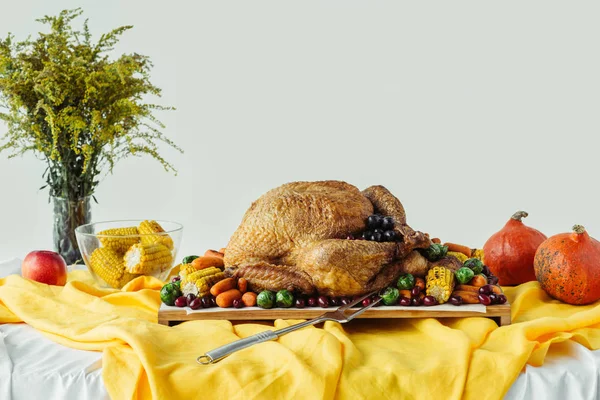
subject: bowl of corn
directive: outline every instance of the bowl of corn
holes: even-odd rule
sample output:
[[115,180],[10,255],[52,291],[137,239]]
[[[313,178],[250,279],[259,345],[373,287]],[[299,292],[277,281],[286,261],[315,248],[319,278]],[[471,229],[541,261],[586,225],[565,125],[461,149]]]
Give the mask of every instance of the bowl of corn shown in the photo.
[[80,226],[75,230],[77,241],[84,261],[90,272],[101,286],[110,287],[119,289],[132,280],[140,276],[153,276],[163,281],[167,279],[176,259],[182,235],[183,226],[177,222],[148,220],[122,220],[92,223]]

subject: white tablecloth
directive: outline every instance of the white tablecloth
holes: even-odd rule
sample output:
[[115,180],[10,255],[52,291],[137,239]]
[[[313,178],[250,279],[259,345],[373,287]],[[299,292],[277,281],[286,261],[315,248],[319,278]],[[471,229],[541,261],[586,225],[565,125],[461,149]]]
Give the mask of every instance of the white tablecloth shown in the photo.
[[[54,343],[26,324],[0,324],[0,399],[5,400],[59,399],[69,400],[108,399],[101,377],[101,353],[76,350]],[[569,341],[551,347],[546,359],[544,366],[538,368],[529,366],[520,375],[508,393],[505,399],[528,400],[559,400],[600,399],[600,350],[591,351],[574,342]],[[19,260],[0,263],[0,276],[20,272]]]

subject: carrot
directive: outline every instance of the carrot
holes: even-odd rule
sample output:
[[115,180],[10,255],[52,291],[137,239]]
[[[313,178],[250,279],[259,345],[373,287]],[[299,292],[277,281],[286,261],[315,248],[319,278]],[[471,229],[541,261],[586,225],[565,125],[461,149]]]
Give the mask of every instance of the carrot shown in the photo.
[[467,256],[467,257],[471,257],[472,250],[469,247],[453,243],[452,243],[447,242],[443,245],[448,247],[448,251],[457,252],[461,253]]
[[492,289],[492,292],[496,294],[503,294],[503,291],[500,286],[496,285],[490,285]]
[[485,285],[488,283],[486,277],[482,275],[476,275],[469,281],[469,285],[477,287],[480,287]]
[[224,258],[224,254],[215,250],[212,250],[210,249],[205,252],[204,256],[217,257],[222,259]]
[[399,290],[400,298],[403,297],[407,297],[405,298],[411,299],[411,291],[409,290]]
[[226,248],[220,248],[219,251],[220,253],[225,254]]
[[246,279],[244,278],[240,278],[237,283],[239,291],[243,293],[247,292],[247,290],[248,284]]
[[252,292],[247,292],[242,295],[242,301],[246,307],[251,307],[256,305],[257,295],[256,293]]
[[239,290],[235,289],[231,289],[226,291],[219,294],[216,298],[216,302],[219,307],[224,308],[231,307],[234,300],[238,299],[238,300],[242,298],[242,294]]
[[478,294],[470,291],[454,291],[452,295],[455,296],[460,296],[465,304],[479,304]]
[[227,278],[218,282],[211,287],[210,292],[213,296],[217,296],[222,293],[230,290],[235,288],[236,284],[235,279],[233,278]]
[[197,258],[192,261],[192,266],[198,270],[210,267],[216,267],[220,268],[224,266],[223,258],[216,257],[212,256],[204,256]]
[[425,290],[425,281],[424,279],[419,277],[415,277],[415,286],[419,286],[422,291]]
[[479,287],[472,285],[458,285],[455,287],[455,291],[467,291],[477,293],[479,293]]
[[434,238],[430,240],[432,241],[432,242],[437,244],[441,244],[441,240],[438,238]]

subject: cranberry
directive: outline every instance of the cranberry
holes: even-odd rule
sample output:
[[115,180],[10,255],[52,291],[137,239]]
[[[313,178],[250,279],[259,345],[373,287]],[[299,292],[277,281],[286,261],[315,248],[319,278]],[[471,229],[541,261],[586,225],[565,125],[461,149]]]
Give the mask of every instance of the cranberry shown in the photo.
[[478,297],[480,303],[486,306],[490,305],[491,304],[491,300],[489,295],[483,294],[479,294]]
[[318,305],[318,301],[317,298],[313,297],[309,297],[308,300],[308,306],[311,307],[316,307]]
[[305,308],[306,304],[306,300],[304,298],[298,297],[300,298],[296,298],[295,303],[295,307],[298,308]]
[[497,297],[497,303],[500,304],[505,304],[507,301],[507,297],[503,294],[498,294]]
[[330,305],[334,307],[337,307],[341,305],[341,303],[340,299],[336,297],[332,297],[330,300]]
[[244,306],[244,304],[241,299],[234,299],[233,302],[233,307],[236,308],[243,308]]
[[348,240],[354,240],[355,238],[354,236],[350,234],[351,235],[349,235],[345,238]]
[[428,295],[423,298],[423,305],[428,306],[434,306],[437,302],[437,300],[432,296]]
[[196,310],[202,307],[202,302],[200,298],[194,298],[188,305],[192,310]]
[[178,275],[174,276],[171,280],[171,282],[176,282],[181,280],[181,277]]
[[216,298],[212,296],[210,296],[210,299],[211,307],[217,307]]
[[327,308],[329,305],[329,299],[325,296],[319,296],[318,299],[318,305],[322,308]]
[[411,304],[411,299],[410,299],[406,297],[402,296],[399,301],[399,304],[402,306],[410,306]]
[[185,296],[179,296],[175,301],[175,306],[180,307],[184,307],[187,305],[187,301]]
[[351,303],[352,302],[351,299],[347,298],[348,297],[345,297],[341,298],[341,301],[342,305],[347,305]]
[[362,301],[362,305],[365,307],[369,306],[372,302],[370,298],[366,298]]

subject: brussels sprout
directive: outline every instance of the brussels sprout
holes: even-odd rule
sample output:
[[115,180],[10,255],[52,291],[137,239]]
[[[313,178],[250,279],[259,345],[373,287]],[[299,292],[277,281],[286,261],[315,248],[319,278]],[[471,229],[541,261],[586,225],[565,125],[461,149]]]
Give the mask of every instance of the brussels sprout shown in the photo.
[[382,299],[383,303],[387,306],[389,306],[397,304],[399,297],[399,290],[396,288],[392,287],[388,287],[381,293],[379,295]]
[[195,255],[191,255],[183,258],[182,263],[183,264],[189,264],[195,259],[199,258],[199,256]]
[[448,251],[448,247],[441,244],[433,243],[430,247],[422,251],[422,253],[428,260],[433,262],[437,261],[446,256]]
[[276,297],[274,293],[270,291],[263,291],[257,295],[257,306],[261,308],[269,309],[273,307],[275,303]]
[[177,280],[177,281],[170,283],[173,285],[179,290],[181,291],[181,280]]
[[182,295],[179,286],[174,283],[168,283],[162,287],[160,291],[160,295],[161,301],[167,305],[172,306],[175,304],[175,300]]
[[478,274],[482,273],[484,265],[483,265],[482,261],[476,258],[469,258],[464,262],[463,267],[467,267],[473,270],[474,274]]
[[278,307],[288,308],[292,306],[294,303],[294,296],[287,290],[281,290],[277,292],[276,297],[276,303]]
[[458,281],[462,284],[466,284],[475,276],[474,271],[467,267],[462,267],[456,271],[455,272],[455,276]]
[[415,283],[415,279],[413,275],[411,274],[407,274],[402,276],[398,279],[397,286],[399,290],[409,290],[413,288]]

